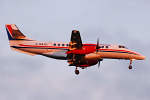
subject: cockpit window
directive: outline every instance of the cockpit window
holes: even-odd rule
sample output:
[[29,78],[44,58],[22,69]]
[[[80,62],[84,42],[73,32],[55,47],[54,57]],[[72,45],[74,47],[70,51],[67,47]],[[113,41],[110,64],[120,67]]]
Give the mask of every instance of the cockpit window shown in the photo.
[[119,45],[119,48],[124,48],[129,49],[127,47]]
[[122,48],[125,48],[125,46],[122,46]]

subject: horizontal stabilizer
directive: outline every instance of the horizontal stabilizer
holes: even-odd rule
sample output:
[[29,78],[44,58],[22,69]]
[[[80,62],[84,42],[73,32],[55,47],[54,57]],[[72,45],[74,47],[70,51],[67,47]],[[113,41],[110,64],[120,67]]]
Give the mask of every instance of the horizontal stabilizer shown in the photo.
[[23,53],[30,55],[38,55],[34,53],[27,52],[17,49],[16,49],[12,47],[11,48],[12,50]]

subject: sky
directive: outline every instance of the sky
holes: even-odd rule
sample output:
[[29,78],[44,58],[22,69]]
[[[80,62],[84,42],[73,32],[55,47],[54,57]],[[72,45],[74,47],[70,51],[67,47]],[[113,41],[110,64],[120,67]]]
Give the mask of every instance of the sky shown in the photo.
[[[0,46],[1,44],[0,53],[0,100],[101,100],[149,100],[150,86],[150,52],[150,38],[150,0],[0,0]],[[57,60],[41,56],[31,56],[14,51],[10,49],[5,27],[5,24],[16,24],[18,27],[28,38],[43,41],[70,42],[71,31],[75,29],[80,31],[83,43],[96,43],[98,37],[101,44],[121,44],[126,46],[130,49],[144,55],[147,59],[139,61],[133,61],[133,69],[129,71],[128,67],[130,61],[124,60],[120,60],[104,59],[99,69],[96,65],[86,69],[79,69],[80,73],[78,76],[74,74],[75,67],[69,67],[67,61]]]

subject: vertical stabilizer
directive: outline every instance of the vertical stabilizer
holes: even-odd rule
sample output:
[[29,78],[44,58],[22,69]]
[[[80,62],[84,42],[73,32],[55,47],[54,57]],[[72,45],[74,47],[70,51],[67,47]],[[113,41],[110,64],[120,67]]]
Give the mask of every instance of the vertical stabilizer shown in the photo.
[[25,35],[24,36],[15,24],[6,24],[5,27],[6,25],[6,29],[8,37],[10,44],[10,46],[17,45],[17,44],[26,43],[33,40],[28,39]]

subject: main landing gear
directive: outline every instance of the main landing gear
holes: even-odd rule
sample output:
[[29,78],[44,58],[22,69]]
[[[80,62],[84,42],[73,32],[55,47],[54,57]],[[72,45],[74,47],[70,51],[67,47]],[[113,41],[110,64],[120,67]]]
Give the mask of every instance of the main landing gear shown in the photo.
[[133,60],[131,58],[130,61],[129,69],[132,69],[132,65],[131,65]]
[[76,66],[75,73],[77,75],[80,73],[78,69],[77,68]]

